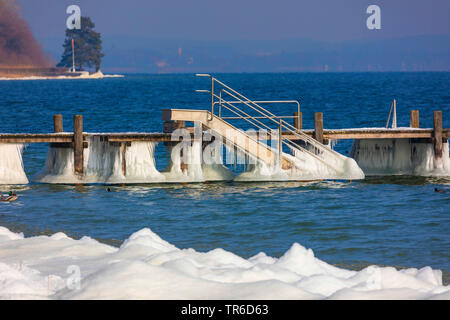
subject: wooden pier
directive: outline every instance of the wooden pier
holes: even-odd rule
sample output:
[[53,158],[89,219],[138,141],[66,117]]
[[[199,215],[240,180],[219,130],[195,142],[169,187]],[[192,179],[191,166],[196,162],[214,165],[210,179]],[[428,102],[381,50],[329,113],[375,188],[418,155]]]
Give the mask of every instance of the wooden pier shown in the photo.
[[[88,136],[100,136],[102,141],[115,142],[129,142],[140,141],[169,142],[173,141],[171,133],[178,128],[185,128],[193,134],[195,127],[186,127],[184,120],[181,126],[175,121],[164,121],[165,131],[158,133],[132,132],[92,133],[83,132],[83,117],[80,115],[74,115],[74,124],[75,132],[63,132],[62,119],[62,115],[54,115],[54,133],[0,133],[0,143],[46,143],[59,144],[62,146],[73,146],[76,140],[83,138],[84,146],[86,148],[86,141]],[[327,129],[323,128],[323,115],[320,113],[316,113],[315,129],[302,129],[302,123],[296,118],[294,118],[294,126],[306,134],[319,140],[374,139],[431,139],[441,137],[442,141],[450,138],[450,129],[442,128],[442,111],[434,111],[434,128],[418,128],[418,111],[412,109],[411,114],[411,126],[406,128],[361,128],[339,129]],[[283,136],[289,139],[294,140],[299,139],[295,136],[283,132]],[[299,116],[296,111],[295,116]]]
[[[0,133],[0,143],[16,143],[20,144],[41,143],[48,143],[53,147],[74,148],[74,157],[75,171],[79,174],[83,174],[83,148],[88,148],[88,137],[95,136],[100,137],[101,141],[109,142],[113,144],[120,145],[122,154],[125,154],[126,147],[132,142],[141,141],[175,143],[183,139],[174,140],[171,133],[178,128],[186,128],[193,137],[195,127],[186,127],[186,121],[173,121],[167,118],[168,110],[163,111],[164,129],[162,133],[91,133],[83,132],[83,118],[80,114],[73,117],[74,132],[63,132],[62,115],[55,115],[53,119],[54,124],[53,133]],[[450,129],[442,128],[442,111],[434,111],[434,128],[419,128],[419,114],[418,110],[412,110],[410,114],[411,119],[409,128],[377,128],[323,129],[324,121],[322,113],[314,113],[315,129],[302,129],[302,112],[295,112],[293,123],[296,129],[322,143],[327,144],[330,140],[359,139],[414,139],[424,142],[433,143],[435,156],[441,159],[443,145],[450,137]],[[283,138],[295,141],[300,139],[291,133],[283,132]],[[270,139],[270,133],[267,138]]]

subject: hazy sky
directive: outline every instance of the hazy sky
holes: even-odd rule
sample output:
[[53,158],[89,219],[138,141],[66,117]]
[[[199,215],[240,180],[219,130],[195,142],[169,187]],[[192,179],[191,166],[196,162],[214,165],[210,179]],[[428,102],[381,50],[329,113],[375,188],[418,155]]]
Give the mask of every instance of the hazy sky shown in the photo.
[[[307,38],[336,41],[366,38],[389,38],[413,35],[450,34],[450,0],[226,0],[222,1],[212,0],[74,0],[17,0],[21,7],[24,16],[38,39],[63,35],[67,18],[66,9],[68,5],[76,4],[81,7],[82,15],[90,16],[96,24],[96,29],[104,35],[117,35],[146,36],[150,38],[192,40],[243,40],[248,39],[263,40],[297,38]],[[370,31],[366,28],[367,8],[371,3],[381,6],[381,30]]]

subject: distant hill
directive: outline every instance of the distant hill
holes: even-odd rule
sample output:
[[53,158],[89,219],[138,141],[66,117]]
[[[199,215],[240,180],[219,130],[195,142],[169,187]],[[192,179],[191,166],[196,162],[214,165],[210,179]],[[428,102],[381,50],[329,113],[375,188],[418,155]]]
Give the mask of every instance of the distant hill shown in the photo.
[[[307,71],[318,72],[327,71],[332,72],[341,71],[345,72],[362,71],[450,71],[450,36],[420,36],[383,40],[367,40],[347,41],[338,43],[301,39],[266,41],[183,41],[115,36],[103,36],[103,45],[105,54],[102,69],[107,72],[142,73],[180,73],[203,72],[292,72]],[[46,38],[43,44],[46,49],[56,60],[61,56],[60,39]]]

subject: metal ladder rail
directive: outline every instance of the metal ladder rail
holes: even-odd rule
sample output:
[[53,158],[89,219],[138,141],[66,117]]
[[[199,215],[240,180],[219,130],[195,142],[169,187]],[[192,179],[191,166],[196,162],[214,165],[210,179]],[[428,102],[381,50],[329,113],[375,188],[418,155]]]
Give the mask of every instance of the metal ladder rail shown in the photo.
[[[246,105],[261,114],[266,118],[272,121],[278,125],[280,120],[281,121],[284,128],[289,132],[296,135],[298,137],[302,137],[302,140],[305,140],[319,149],[324,149],[322,150],[330,151],[336,155],[341,156],[340,154],[326,147],[314,139],[305,134],[287,122],[278,117],[267,110],[256,104],[256,105],[261,111],[248,104],[253,102],[247,98],[247,101],[241,101]],[[236,99],[242,100],[232,93],[226,90],[221,90]],[[278,120],[279,121],[275,121],[274,118]],[[225,99],[218,96],[223,100]],[[266,112],[267,114],[263,113]]]
[[[264,110],[273,116],[271,117],[267,116],[261,112],[265,117],[278,125],[281,123],[282,128],[284,127],[287,131],[296,136],[302,140],[305,140],[315,147],[317,149],[328,152],[332,153],[334,155],[338,155],[341,160],[344,158],[340,154],[316,141],[316,140],[308,136],[300,131],[300,133],[295,132],[298,130],[291,130],[287,125],[291,126],[288,123],[267,111],[268,110]],[[297,149],[301,148],[305,151],[312,155],[317,159],[325,163],[335,170],[339,172],[335,167],[327,163],[317,155],[294,143],[288,140],[289,139],[281,138],[288,141],[290,145],[290,148],[294,148]],[[225,90],[224,92],[236,99],[241,99],[233,94]],[[249,105],[246,101],[242,102],[247,105],[254,110],[258,112],[258,110]],[[235,106],[231,105],[236,109],[246,114],[246,113],[241,110]],[[257,120],[255,120],[265,126],[270,129],[271,128],[264,124]],[[229,104],[229,102],[222,98],[221,99],[222,101]],[[276,122],[273,118],[280,120]]]
[[[267,104],[273,104],[288,103],[293,104],[294,102],[297,106],[297,112],[300,113],[300,103],[296,100],[266,100],[262,101],[252,101],[258,104],[260,103]],[[219,106],[219,112],[218,116],[224,119],[231,119],[227,117],[222,117],[221,112],[221,95],[222,89],[219,94],[219,101],[214,101],[214,105],[218,104]],[[272,117],[281,118],[290,118],[290,119],[294,118],[298,118],[298,114],[297,116],[293,115],[295,116],[276,116]],[[242,99],[241,101],[237,100],[238,101],[227,101],[230,103],[237,104],[241,104],[243,103]]]
[[[266,113],[270,116],[264,115],[267,117],[271,116],[272,117],[277,118],[277,116],[273,114],[253,101],[246,97],[244,95],[233,89],[227,85],[213,77],[211,77],[213,80],[232,92],[237,95],[241,97],[240,98],[235,96],[234,97],[239,100],[243,102],[247,105],[249,106],[248,103],[250,103],[254,105],[257,109],[260,109],[259,113]],[[233,96],[231,93],[227,91],[229,95]],[[225,91],[226,90],[222,89],[223,90]]]
[[[219,80],[207,74],[197,74],[197,76],[207,76],[211,78],[212,82],[211,81],[212,87],[211,93],[212,97],[212,107],[211,114],[214,115],[214,101],[213,97],[217,97],[220,101],[222,100],[221,93],[223,91],[232,96],[261,114],[265,117],[272,120],[274,120],[270,118],[275,118],[279,119],[280,118],[267,110],[237,91],[233,89]],[[229,91],[222,89],[219,96],[214,93],[214,81],[231,91],[238,96],[233,95]],[[249,103],[253,104],[254,107],[250,107]],[[295,102],[299,104],[297,100]],[[290,126],[295,129],[297,128]],[[305,136],[309,138],[306,134]],[[240,96],[241,98],[237,97]],[[198,90],[201,91],[203,90]]]
[[[235,130],[239,132],[245,136],[250,140],[251,140],[259,145],[263,145],[264,148],[273,152],[273,149],[267,145],[260,142],[256,139],[252,137],[242,130],[233,126],[227,122],[228,125],[230,126]],[[243,153],[256,159],[257,161],[257,158],[248,151],[231,141],[233,145]],[[227,141],[231,139],[228,138],[230,137],[224,136],[217,131],[212,128],[210,128],[211,130],[215,132]],[[233,112],[238,115],[239,114],[230,109],[231,112]],[[222,118],[218,117],[216,117],[220,119]],[[221,119],[224,121],[226,120]]]
[[[340,159],[343,159],[343,156],[331,149],[323,145],[314,139],[305,134],[297,129],[293,126],[288,123],[257,104],[247,98],[246,97],[247,101],[241,101],[247,106],[263,115],[266,118],[272,121],[278,125],[281,120],[282,127],[288,131],[302,140],[306,141],[317,149],[323,151],[328,152],[336,156]],[[227,90],[222,89],[222,91],[234,98],[239,100],[243,100],[238,97],[232,93]],[[264,111],[261,111],[250,105],[249,103],[252,103]],[[221,100],[226,101],[220,95],[219,97]],[[278,120],[280,121],[275,121],[274,118]],[[244,97],[243,95],[238,93],[240,95]],[[267,114],[263,113],[266,112]]]
[[289,126],[293,127],[288,123],[283,120],[281,120],[283,124],[283,127],[287,129],[286,130],[300,139],[305,141],[312,145],[316,148],[320,150],[325,152],[330,153],[340,159],[344,159],[344,156],[330,148],[326,147],[328,146],[323,145],[311,137],[307,135],[300,131],[300,132],[295,131],[288,128],[288,126]]
[[[294,143],[281,135],[280,137],[281,143],[287,146],[291,150],[297,150],[308,154],[313,157],[317,160],[328,166],[337,172],[342,172],[336,168],[314,153]],[[224,107],[235,114],[239,116],[240,118],[245,120],[260,129],[265,129],[255,124],[250,120],[246,118],[241,116],[235,111],[225,105]],[[227,104],[232,107],[236,109],[252,119],[253,118],[235,106],[231,103],[223,99],[223,103]],[[271,131],[274,130],[273,129],[257,120],[256,121]],[[239,129],[236,129],[247,135],[250,139],[255,140],[246,134],[246,133]],[[260,143],[259,141],[256,142]]]
[[[302,132],[297,130],[297,129],[267,110],[256,103],[217,79],[209,75],[197,75],[200,76],[207,76],[211,78],[211,83],[212,87],[210,92],[212,98],[211,115],[213,118],[214,114],[214,97],[219,98],[219,101],[227,101],[220,96],[222,91],[240,101],[252,109],[258,112],[268,119],[284,127],[290,132],[301,139],[306,141],[312,145],[317,150],[325,151],[332,154],[336,156],[341,160],[344,158],[342,155],[316,141],[315,139],[311,138]],[[312,155],[317,159],[324,163],[332,168],[337,171],[333,166],[313,153],[298,145],[295,145],[290,147],[307,152]],[[222,89],[218,97],[214,92],[214,82],[216,82],[229,90]],[[233,105],[234,108],[242,112],[243,111]],[[279,122],[274,120],[274,118],[279,119]],[[232,91],[233,93],[229,92]],[[249,105],[252,104],[253,106]],[[294,130],[290,129],[293,128]]]

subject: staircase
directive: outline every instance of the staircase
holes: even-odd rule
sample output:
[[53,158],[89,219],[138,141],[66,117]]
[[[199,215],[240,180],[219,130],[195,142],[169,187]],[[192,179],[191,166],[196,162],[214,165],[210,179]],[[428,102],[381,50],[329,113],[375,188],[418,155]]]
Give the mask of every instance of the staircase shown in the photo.
[[[197,90],[211,95],[211,110],[163,109],[163,120],[198,122],[204,127],[213,131],[222,137],[227,144],[235,146],[247,155],[255,158],[269,166],[280,164],[283,170],[306,170],[301,164],[306,158],[319,162],[338,175],[345,175],[345,169],[348,165],[348,158],[338,153],[305,134],[283,119],[294,117],[291,116],[277,116],[261,106],[261,104],[282,103],[296,103],[299,112],[300,106],[299,101],[253,101],[210,75],[200,74],[196,76],[209,77],[211,80],[211,90]],[[264,130],[270,134],[277,134],[278,146],[276,150],[263,143],[255,136],[243,131],[230,123],[237,120],[244,120],[251,125],[251,129]],[[283,134],[295,135],[297,142],[286,138]],[[290,152],[290,154],[283,152],[283,149]],[[232,116],[224,116],[225,112]]]

